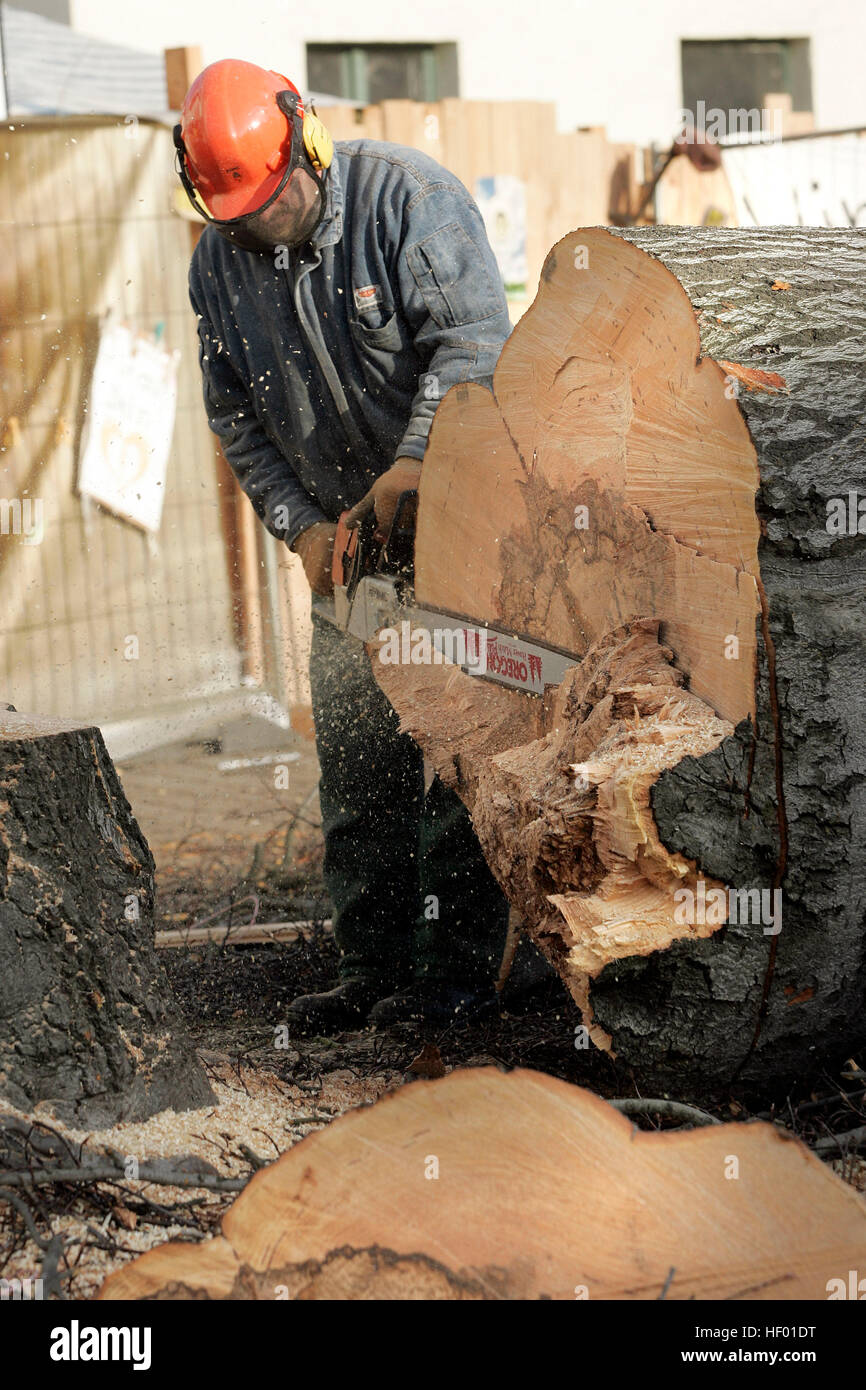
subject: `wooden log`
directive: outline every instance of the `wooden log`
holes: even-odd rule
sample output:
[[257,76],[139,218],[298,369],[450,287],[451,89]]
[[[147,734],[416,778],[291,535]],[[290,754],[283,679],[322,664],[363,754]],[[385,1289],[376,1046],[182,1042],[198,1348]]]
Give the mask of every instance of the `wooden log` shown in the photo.
[[625,1117],[591,1093],[540,1073],[487,1068],[457,1071],[440,1080],[414,1083],[371,1107],[356,1109],[304,1140],[255,1176],[223,1218],[221,1237],[198,1244],[172,1243],[155,1248],[107,1278],[101,1299],[412,1299],[435,1300],[562,1299],[827,1299],[828,1281],[856,1268],[866,1239],[866,1203],[803,1147],[766,1123],[717,1125],[682,1133],[637,1131]]
[[129,806],[98,729],[58,719],[36,718],[4,710],[0,714],[0,1020],[0,1095],[25,1112],[43,1104],[67,1122],[94,1128],[145,1118],[164,1109],[189,1109],[214,1103],[213,1094],[191,1046],[153,943],[153,859]]
[[373,664],[378,680],[442,777],[466,800],[491,868],[583,1010],[592,1036],[644,1083],[698,1095],[732,1083],[764,1091],[840,1061],[864,1040],[866,755],[863,536],[829,534],[827,509],[865,476],[862,401],[866,242],[862,233],[662,228],[618,233],[578,231],[560,241],[547,258],[537,299],[504,348],[490,391],[477,384],[454,387],[437,411],[421,477],[415,586],[420,603],[573,651],[576,663],[559,689],[540,700],[497,688],[447,667]]

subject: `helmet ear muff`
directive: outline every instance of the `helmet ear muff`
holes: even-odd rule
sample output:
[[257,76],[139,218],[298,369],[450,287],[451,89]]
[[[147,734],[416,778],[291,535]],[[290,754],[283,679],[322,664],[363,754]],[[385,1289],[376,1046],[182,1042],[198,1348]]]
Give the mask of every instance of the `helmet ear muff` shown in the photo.
[[320,119],[314,113],[305,110],[302,130],[304,147],[315,169],[325,171],[333,161],[333,141],[329,131]]

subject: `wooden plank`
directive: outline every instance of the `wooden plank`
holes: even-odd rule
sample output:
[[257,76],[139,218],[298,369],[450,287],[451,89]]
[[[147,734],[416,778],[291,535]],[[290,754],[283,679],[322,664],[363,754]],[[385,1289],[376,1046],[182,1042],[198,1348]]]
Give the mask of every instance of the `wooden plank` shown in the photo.
[[265,674],[264,604],[262,590],[264,571],[259,556],[259,522],[249,500],[236,483],[235,502],[239,551],[238,555],[242,594],[240,613],[243,675],[250,684],[257,686],[263,685]]
[[164,52],[168,104],[170,110],[177,111],[181,109],[186,92],[194,79],[202,70],[204,65],[201,46],[196,45],[168,48]]
[[326,126],[334,140],[352,140],[367,135],[364,122],[364,108],[345,105],[331,106],[316,104],[316,113]]
[[464,103],[455,98],[448,98],[439,103],[439,118],[442,155],[442,163],[465,181],[466,162],[465,157],[465,130],[462,110]]
[[277,581],[281,618],[281,656],[285,689],[290,713],[309,709],[311,700],[308,669],[312,632],[310,613],[309,587],[299,558],[282,545],[277,560]]

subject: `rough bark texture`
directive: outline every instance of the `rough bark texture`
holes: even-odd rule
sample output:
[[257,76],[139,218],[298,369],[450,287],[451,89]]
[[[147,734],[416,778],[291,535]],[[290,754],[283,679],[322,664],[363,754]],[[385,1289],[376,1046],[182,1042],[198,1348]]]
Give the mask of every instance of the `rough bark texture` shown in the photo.
[[212,1103],[213,1095],[184,1030],[153,943],[153,859],[124,795],[98,729],[2,711],[0,715],[0,1095],[27,1112],[42,1102],[66,1121],[96,1127],[145,1118],[166,1108],[187,1109]]
[[[623,233],[627,239],[658,258],[679,278],[698,314],[705,354],[782,375],[787,394],[740,390],[738,398],[756,448],[760,479],[755,505],[761,525],[758,556],[768,615],[766,634],[758,624],[757,736],[745,720],[716,750],[662,772],[651,799],[662,842],[696,862],[706,875],[732,886],[782,886],[783,931],[771,940],[748,926],[727,926],[706,941],[675,943],[665,954],[608,967],[591,987],[597,1020],[615,1036],[619,1058],[644,1070],[651,1056],[663,1084],[694,1086],[696,1061],[707,1058],[716,1076],[735,1075],[759,1088],[841,1061],[866,1037],[866,548],[866,535],[838,539],[827,533],[827,502],[866,484],[866,234],[813,228],[736,231],[670,228]],[[769,669],[767,635],[776,667]]]
[[624,1116],[585,1090],[529,1070],[462,1069],[440,1080],[414,1083],[375,1104],[344,1115],[257,1174],[222,1219],[222,1236],[199,1244],[169,1243],[143,1255],[105,1280],[102,1299],[495,1300],[560,1299],[826,1299],[828,1282],[855,1267],[866,1236],[866,1204],[801,1145],[767,1124],[715,1125],[685,1133],[637,1132]]
[[[862,396],[866,291],[866,235],[854,232],[655,229],[627,233],[576,232],[553,248],[537,299],[504,349],[490,394],[477,386],[455,387],[437,411],[421,480],[415,583],[420,601],[574,651],[577,669],[542,703],[443,668],[377,667],[377,675],[412,735],[469,805],[490,865],[582,1007],[596,1037],[641,1083],[699,1097],[732,1084],[766,1093],[841,1060],[864,1040],[866,740],[864,725],[866,539],[829,534],[826,501],[861,485],[866,469]],[[781,933],[767,919],[673,927],[674,890],[701,884],[782,894]],[[745,390],[740,367],[781,375],[777,389]],[[592,519],[587,530],[575,533],[578,508]],[[727,659],[731,634],[739,644],[739,659]],[[575,275],[581,249],[589,267]]]

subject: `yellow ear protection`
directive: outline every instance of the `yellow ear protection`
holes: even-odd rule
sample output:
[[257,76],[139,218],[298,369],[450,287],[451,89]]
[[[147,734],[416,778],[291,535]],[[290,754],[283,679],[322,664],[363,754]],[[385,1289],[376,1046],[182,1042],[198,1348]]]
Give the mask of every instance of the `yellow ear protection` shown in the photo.
[[[307,111],[296,92],[287,90],[278,92],[276,97],[279,107],[287,116],[293,131],[290,160],[284,179],[291,177],[291,171],[300,164],[305,156],[309,161],[311,174],[316,183],[318,195],[318,215],[315,225],[306,235],[311,235],[324,216],[326,208],[324,176],[333,159],[333,140],[324,124],[312,110]],[[299,105],[303,111],[303,118],[298,109]],[[301,139],[296,139],[299,131]]]
[[314,111],[305,109],[302,128],[302,137],[305,150],[314,168],[323,171],[332,164],[334,150],[332,138],[329,131]]
[[[323,172],[328,169],[333,159],[333,141],[329,131],[317,115],[313,107],[304,105],[299,95],[285,76],[271,69],[272,74],[286,83],[287,90],[276,95],[279,107],[287,116],[294,129],[300,124],[303,147],[314,169]],[[299,121],[299,105],[304,114]]]

